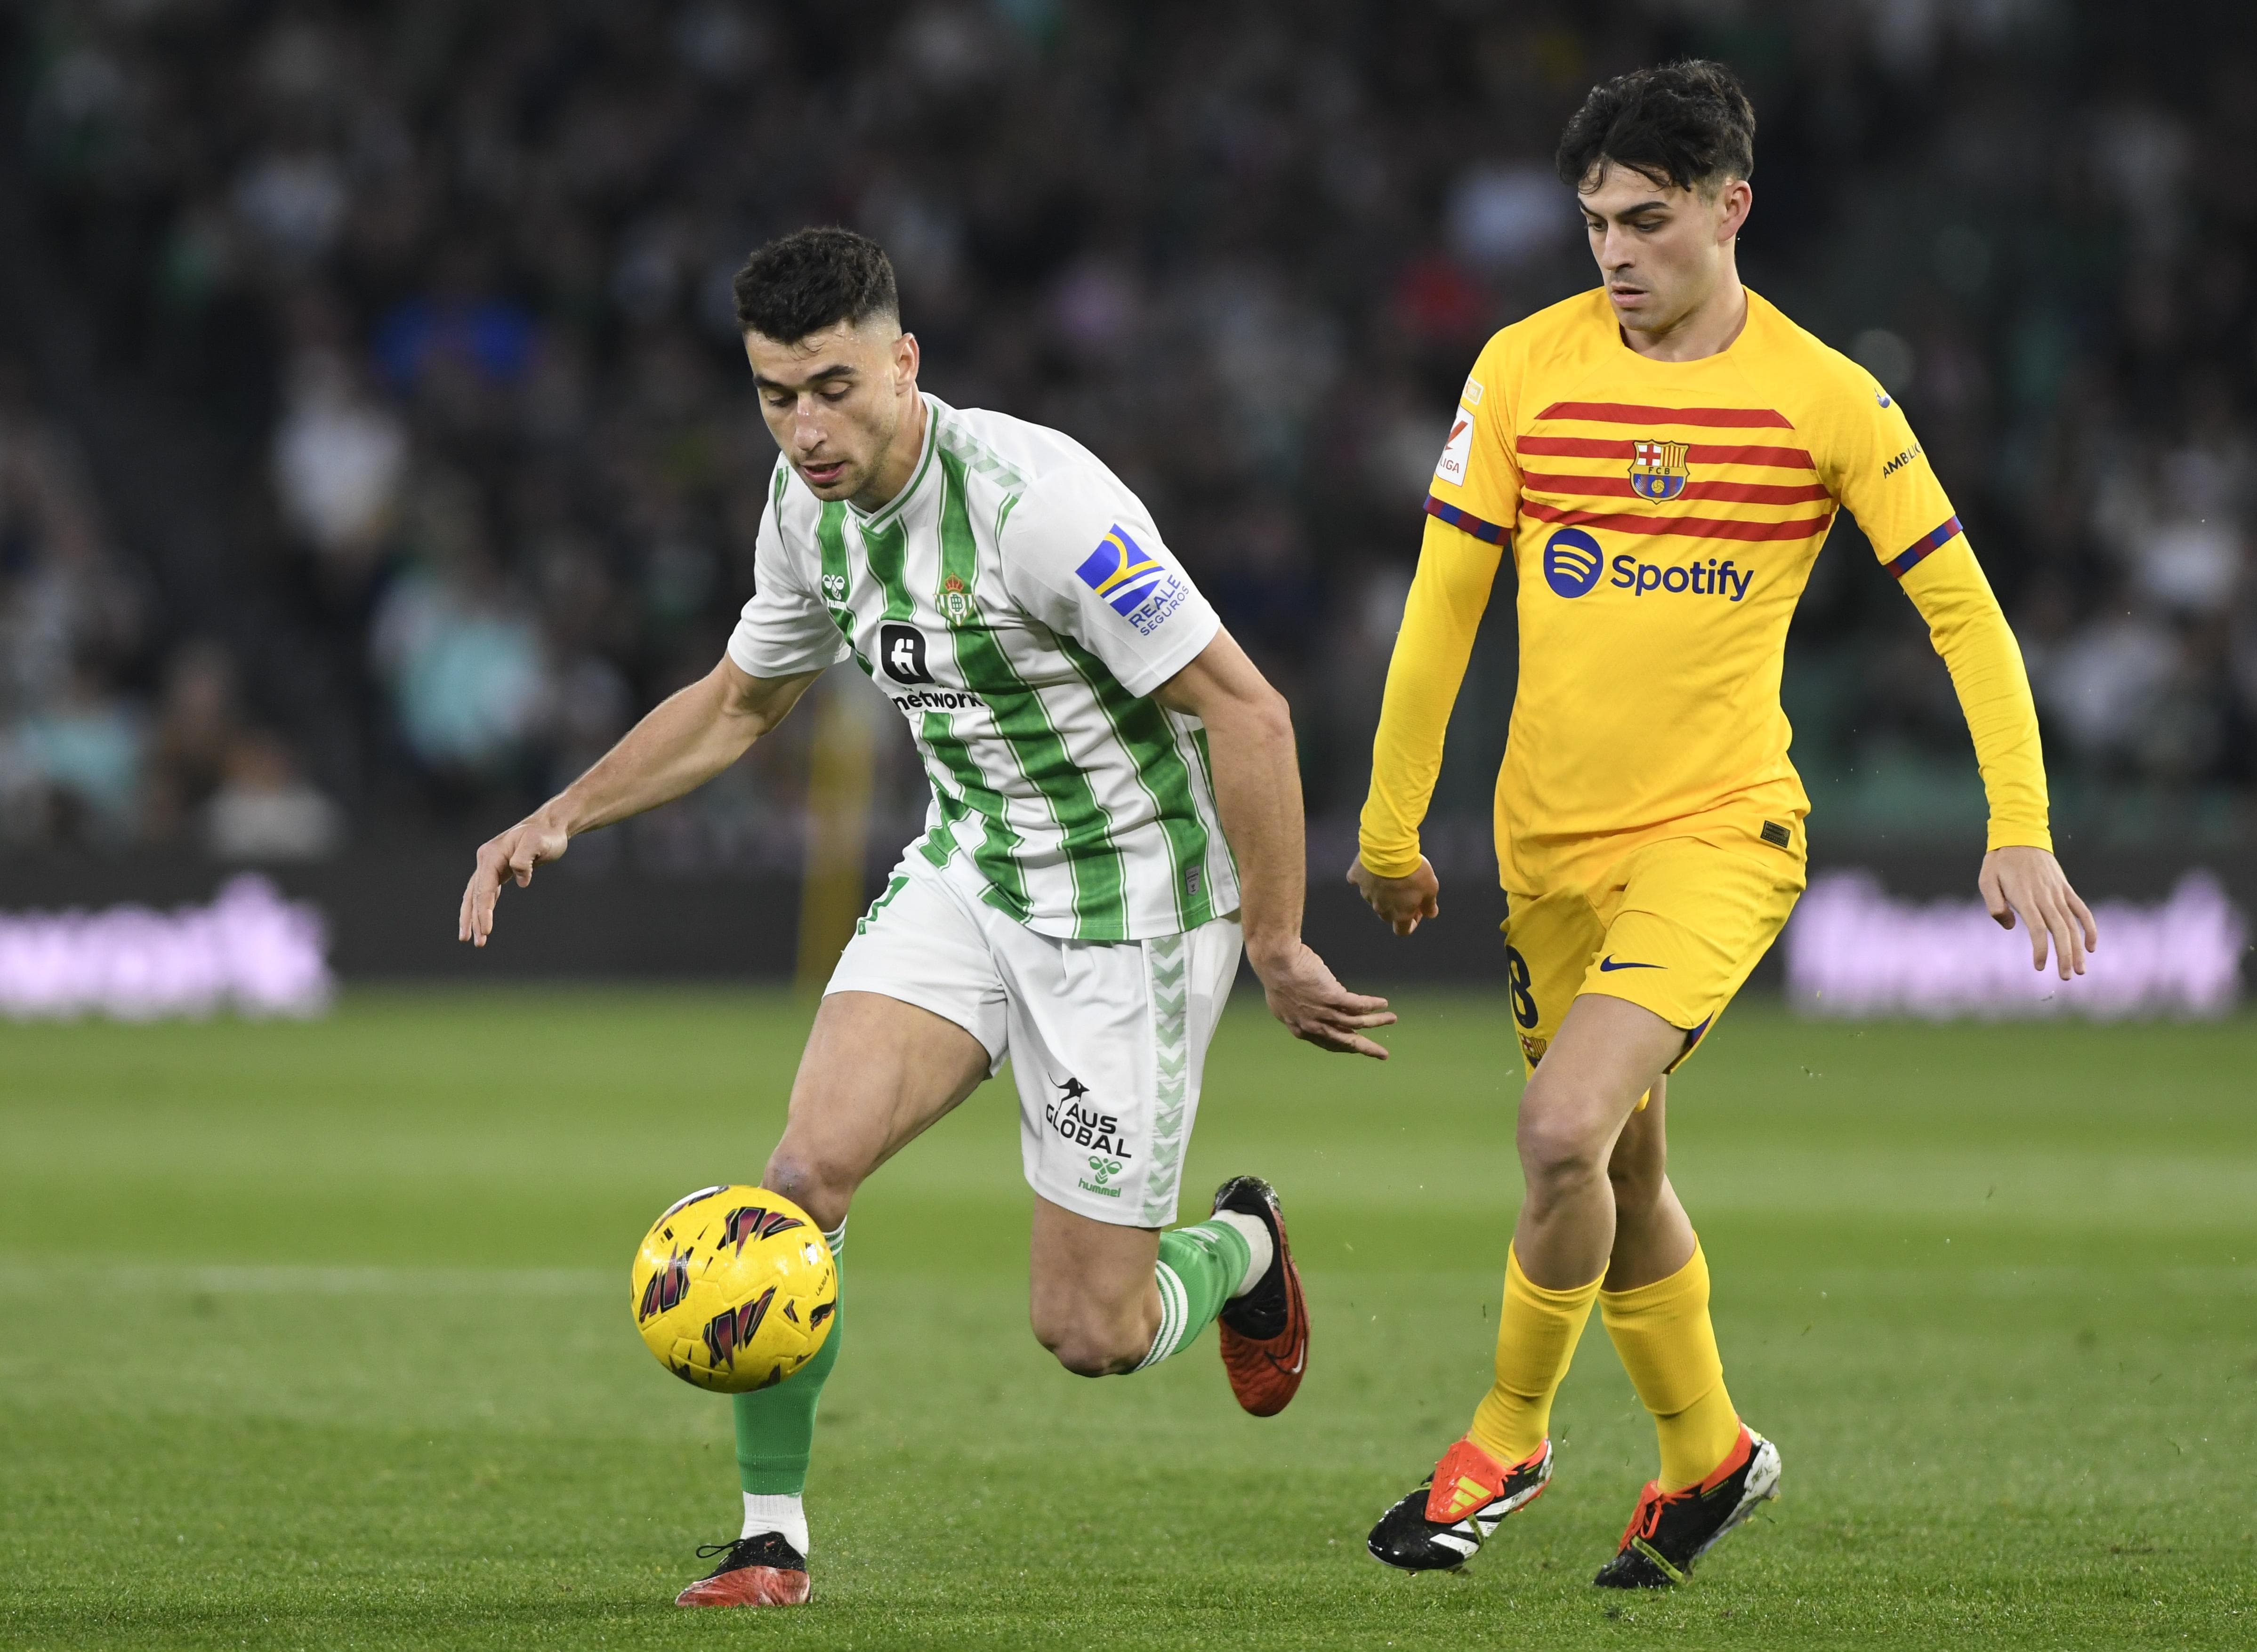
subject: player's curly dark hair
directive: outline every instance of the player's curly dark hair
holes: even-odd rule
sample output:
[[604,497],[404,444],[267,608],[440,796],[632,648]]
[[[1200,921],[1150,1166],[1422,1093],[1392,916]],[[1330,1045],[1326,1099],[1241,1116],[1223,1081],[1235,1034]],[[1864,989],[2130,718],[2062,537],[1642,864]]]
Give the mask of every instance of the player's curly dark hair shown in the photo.
[[732,279],[736,315],[740,328],[789,344],[843,320],[857,324],[878,314],[897,321],[899,311],[895,275],[887,254],[874,240],[841,227],[807,227],[774,240],[754,251]]
[[1557,174],[1572,187],[1581,188],[1609,162],[1634,171],[1659,184],[1711,191],[1726,180],[1751,176],[1756,120],[1751,104],[1731,70],[1713,60],[1687,60],[1631,72],[1595,86],[1564,130],[1556,157]]

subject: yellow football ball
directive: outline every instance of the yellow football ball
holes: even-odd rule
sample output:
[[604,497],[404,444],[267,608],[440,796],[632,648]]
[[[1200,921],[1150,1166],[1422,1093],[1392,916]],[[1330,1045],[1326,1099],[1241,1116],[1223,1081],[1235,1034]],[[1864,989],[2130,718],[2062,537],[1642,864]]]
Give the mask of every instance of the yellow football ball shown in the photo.
[[640,1337],[661,1363],[683,1380],[712,1392],[736,1393],[764,1388],[788,1379],[819,1351],[831,1329],[837,1306],[838,1279],[834,1260],[821,1232],[805,1212],[788,1199],[762,1188],[737,1185],[705,1189],[680,1200],[662,1213],[642,1240],[632,1267],[630,1303]]

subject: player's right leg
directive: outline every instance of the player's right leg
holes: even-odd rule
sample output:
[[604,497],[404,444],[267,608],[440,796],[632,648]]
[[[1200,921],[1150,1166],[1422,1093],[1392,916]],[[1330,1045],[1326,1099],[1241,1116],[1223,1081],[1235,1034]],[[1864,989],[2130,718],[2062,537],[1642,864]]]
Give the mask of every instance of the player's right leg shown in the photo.
[[[835,1252],[841,1250],[848,1206],[863,1180],[988,1077],[1002,1050],[1001,989],[983,942],[946,891],[918,877],[891,884],[846,950],[819,1010],[794,1084],[786,1128],[764,1171],[763,1184],[794,1199],[822,1226]],[[789,1605],[808,1599],[808,1529],[802,1501],[819,1398],[844,1339],[843,1268],[841,1309],[822,1352],[787,1382],[733,1398],[739,1472],[746,1512],[739,1538],[700,1552],[720,1558],[715,1571],[682,1592],[683,1606]]]

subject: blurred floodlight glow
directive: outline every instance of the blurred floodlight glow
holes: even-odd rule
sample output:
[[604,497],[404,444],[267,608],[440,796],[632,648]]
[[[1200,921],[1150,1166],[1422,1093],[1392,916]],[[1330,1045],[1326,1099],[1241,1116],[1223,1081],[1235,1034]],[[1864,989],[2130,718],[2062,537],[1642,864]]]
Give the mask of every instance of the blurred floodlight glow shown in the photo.
[[2026,930],[2001,931],[1978,900],[1919,902],[1891,898],[1871,872],[1844,872],[1819,876],[1801,900],[1784,936],[1788,1001],[1800,1013],[1836,1018],[2027,1018],[2070,1013],[2098,1019],[2221,1016],[2237,1004],[2249,923],[2213,875],[2188,872],[2161,903],[2099,902],[2093,908],[2102,939],[2084,975],[2064,984],[2052,970],[2033,971]]
[[327,1010],[335,985],[327,961],[327,925],[319,910],[309,903],[287,901],[267,879],[247,873],[229,881],[209,907],[183,907],[169,914],[131,904],[93,912],[0,914],[0,1016],[20,1020],[103,1014],[126,1020],[207,1015],[225,1010],[252,1016],[313,1017]]

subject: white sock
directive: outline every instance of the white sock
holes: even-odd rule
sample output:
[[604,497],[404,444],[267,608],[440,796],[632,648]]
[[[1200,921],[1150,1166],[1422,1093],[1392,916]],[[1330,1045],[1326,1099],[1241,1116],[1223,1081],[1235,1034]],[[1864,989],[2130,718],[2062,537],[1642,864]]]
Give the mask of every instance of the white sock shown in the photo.
[[768,1495],[745,1493],[745,1523],[739,1537],[747,1538],[768,1532],[779,1533],[803,1558],[809,1552],[809,1529],[800,1494]]
[[1250,1253],[1247,1270],[1237,1288],[1229,1294],[1234,1298],[1249,1292],[1269,1270],[1274,1259],[1274,1245],[1268,1225],[1257,1218],[1228,1211],[1216,1213],[1207,1219],[1212,1222],[1228,1225],[1246,1239]]

